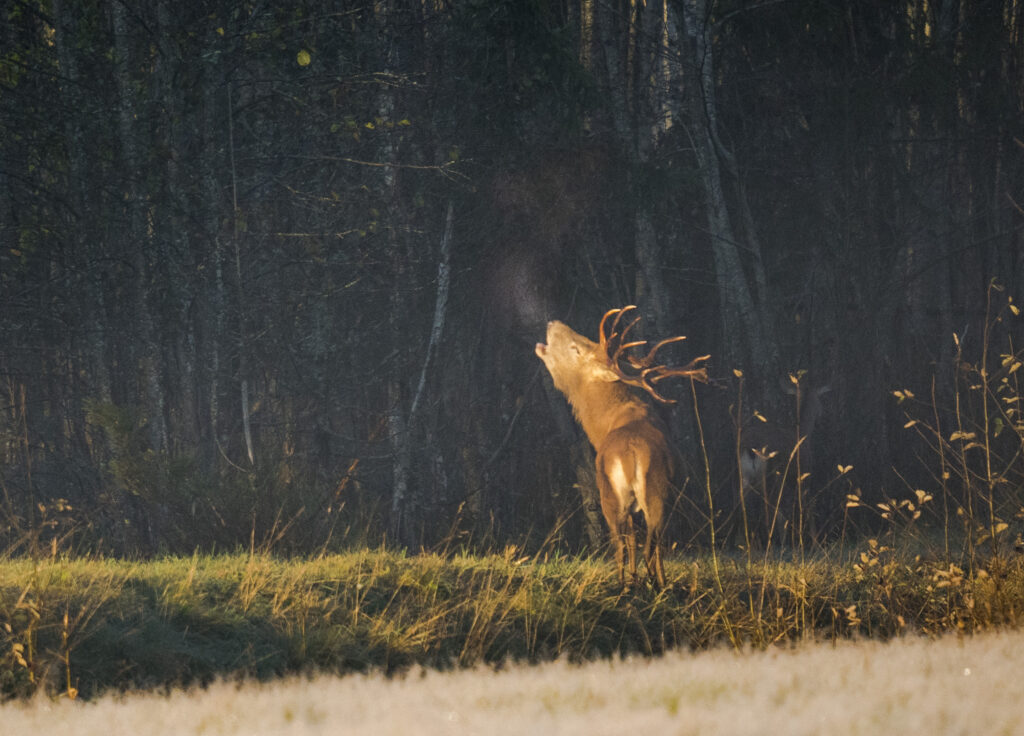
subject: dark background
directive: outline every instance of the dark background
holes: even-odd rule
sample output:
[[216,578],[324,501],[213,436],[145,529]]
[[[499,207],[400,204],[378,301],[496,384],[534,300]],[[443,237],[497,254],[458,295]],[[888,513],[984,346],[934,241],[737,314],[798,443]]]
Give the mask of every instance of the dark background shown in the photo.
[[[5,0],[0,21],[0,471],[5,546],[16,551],[56,533],[80,547],[132,554],[265,544],[299,552],[386,540],[419,549],[457,542],[489,548],[552,541],[576,550],[596,541],[589,449],[532,351],[548,319],[560,318],[593,338],[604,309],[637,302],[647,336],[688,335],[675,360],[710,352],[718,386],[696,388],[711,476],[707,477],[689,384],[672,389],[681,402],[667,413],[684,466],[669,532],[678,544],[707,545],[708,487],[725,528],[735,519],[734,415],[743,371],[743,406],[792,425],[794,401],[778,388],[789,372],[804,371],[802,391],[829,386],[806,467],[821,539],[837,533],[847,492],[878,500],[936,486],[927,449],[909,429],[892,390],[910,388],[943,417],[956,407],[956,332],[966,361],[983,357],[989,280],[1003,284],[992,305],[1023,299],[1024,21],[1020,0],[853,1],[545,0],[194,3]],[[1009,351],[1013,330],[990,339],[991,356]]]

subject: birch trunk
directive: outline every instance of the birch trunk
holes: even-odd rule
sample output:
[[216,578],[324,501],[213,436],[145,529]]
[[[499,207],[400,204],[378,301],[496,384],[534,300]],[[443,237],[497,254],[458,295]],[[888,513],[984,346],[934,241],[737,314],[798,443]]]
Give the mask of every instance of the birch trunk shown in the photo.
[[210,253],[203,266],[204,320],[211,326],[198,350],[204,357],[200,386],[206,390],[207,410],[204,425],[204,442],[199,450],[205,472],[214,473],[226,439],[221,435],[221,378],[222,350],[226,340],[226,315],[227,303],[224,273],[224,259],[221,229],[221,198],[217,172],[224,164],[216,155],[218,134],[221,129],[218,99],[220,76],[216,69],[217,58],[214,54],[205,64],[202,82],[202,128],[203,150],[200,189],[202,193],[202,210],[200,214],[204,237],[210,242]]
[[[416,389],[407,415],[403,416],[400,402],[394,402],[389,418],[389,428],[396,454],[396,483],[393,490],[392,503],[393,534],[400,540],[403,536],[402,521],[407,522],[408,482],[411,463],[411,429],[415,427],[422,407],[431,364],[440,346],[446,319],[451,277],[451,252],[453,220],[453,205],[449,201],[441,243],[436,282],[437,286],[431,330]],[[404,530],[404,537],[411,536],[408,528]]]

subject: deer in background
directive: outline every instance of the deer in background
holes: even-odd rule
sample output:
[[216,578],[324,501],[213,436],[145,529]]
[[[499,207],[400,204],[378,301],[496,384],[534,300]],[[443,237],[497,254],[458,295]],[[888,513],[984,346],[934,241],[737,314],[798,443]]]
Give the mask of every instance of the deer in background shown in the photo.
[[609,310],[600,322],[597,344],[558,321],[548,322],[545,343],[537,343],[535,351],[548,370],[557,389],[565,395],[577,419],[597,453],[595,464],[602,511],[611,533],[621,584],[626,586],[625,565],[627,555],[631,582],[637,582],[636,541],[632,513],[637,510],[644,515],[647,531],[644,552],[648,575],[658,589],[665,586],[661,544],[669,483],[674,470],[673,456],[664,431],[649,402],[632,391],[630,387],[642,388],[652,399],[665,404],[675,403],[658,392],[656,384],[669,377],[683,377],[707,382],[706,368],[702,365],[710,356],[702,356],[679,368],[654,363],[658,351],[667,344],[682,341],[684,336],[670,337],[655,344],[643,359],[633,356],[630,351],[648,345],[644,340],[627,342],[627,334],[641,319],[636,317],[624,325],[622,317],[636,306]]
[[[822,397],[832,389],[828,385],[803,391],[796,376],[790,376],[791,385],[783,385],[784,392],[797,398],[798,411],[796,425],[788,427],[766,419],[757,412],[752,422],[737,431],[737,460],[740,474],[741,502],[745,520],[747,511],[746,501],[752,492],[759,500],[758,506],[764,508],[761,519],[766,541],[778,536],[784,526],[792,520],[793,494],[786,494],[787,478],[793,478],[798,491],[809,473],[810,464],[806,445],[822,413]],[[769,476],[777,478],[777,484],[773,487],[769,484]],[[760,517],[762,508],[756,508],[755,518]]]

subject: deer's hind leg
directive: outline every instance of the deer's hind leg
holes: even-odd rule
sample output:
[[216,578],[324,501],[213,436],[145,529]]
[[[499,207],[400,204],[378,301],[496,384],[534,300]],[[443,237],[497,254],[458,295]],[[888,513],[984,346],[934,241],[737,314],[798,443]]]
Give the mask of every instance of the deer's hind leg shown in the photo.
[[652,585],[659,590],[665,589],[665,566],[662,561],[662,545],[665,532],[665,501],[663,493],[656,492],[656,488],[648,484],[643,499],[642,511],[647,525],[647,537],[644,543],[643,557],[647,567],[647,574],[651,579]]
[[629,508],[630,504],[625,504],[605,472],[599,458],[597,466],[597,483],[599,488],[602,511],[609,529],[614,549],[621,585],[627,586],[625,574],[627,552],[628,556],[631,583],[635,583],[637,575],[636,560],[636,547],[632,516]]
[[646,474],[637,474],[644,479],[637,494],[637,498],[645,517],[647,529],[644,553],[648,576],[652,579],[652,583],[658,590],[666,588],[666,582],[662,557],[663,537],[665,525],[665,507],[667,491],[669,483],[667,474],[657,468],[663,467],[652,463]]
[[665,588],[666,582],[662,558],[662,554],[664,523],[663,511],[660,500],[649,504],[648,509],[645,515],[647,530],[644,554],[648,574],[652,580],[652,584],[659,590]]

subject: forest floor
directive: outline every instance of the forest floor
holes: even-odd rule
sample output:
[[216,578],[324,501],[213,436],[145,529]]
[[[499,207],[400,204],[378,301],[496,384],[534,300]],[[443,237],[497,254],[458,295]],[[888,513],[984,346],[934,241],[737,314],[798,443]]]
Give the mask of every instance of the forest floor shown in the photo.
[[498,554],[408,554],[384,549],[365,549],[314,558],[286,558],[255,552],[136,561],[61,556],[5,559],[0,566],[0,692],[4,698],[94,699],[108,693],[210,685],[221,680],[266,680],[295,675],[367,673],[392,677],[418,666],[447,672],[482,666],[501,667],[561,660],[570,663],[706,649],[753,650],[785,648],[797,642],[933,637],[1015,627],[1024,604],[1024,557],[1011,552],[959,563],[871,539],[850,550],[779,559],[732,556],[670,557],[665,567],[671,585],[661,592],[641,585],[623,592],[613,564],[605,559],[548,553],[530,556],[511,546]]

